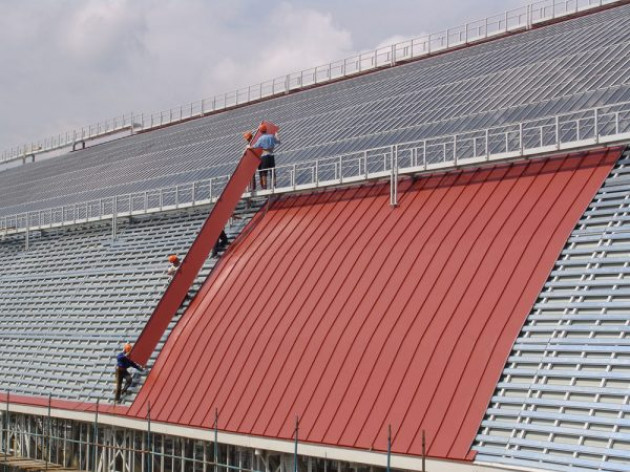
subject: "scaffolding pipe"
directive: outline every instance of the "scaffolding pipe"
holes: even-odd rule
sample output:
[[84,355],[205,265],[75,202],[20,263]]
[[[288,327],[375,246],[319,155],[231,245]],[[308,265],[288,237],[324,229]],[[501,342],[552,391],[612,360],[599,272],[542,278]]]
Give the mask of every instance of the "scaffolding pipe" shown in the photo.
[[295,437],[294,458],[294,472],[298,472],[298,443],[299,421],[299,417],[300,416],[296,415],[295,426]]
[[389,424],[388,427],[387,448],[387,459],[386,470],[387,472],[391,472],[391,424]]
[[45,456],[45,470],[48,471],[48,466],[51,444],[51,393],[48,396],[48,412],[46,430],[47,428],[47,439],[46,444],[47,442],[46,450],[43,452]]
[[218,472],[218,416],[219,418],[218,410],[216,407],[215,409],[214,433],[214,472]]
[[150,402],[148,402],[147,407],[147,459],[148,463],[147,464],[147,472],[152,472],[153,459],[152,456],[152,442],[151,429],[151,425],[150,408],[151,410]]
[[7,391],[7,396],[5,416],[5,422],[6,426],[5,433],[5,454],[4,458],[5,464],[5,470],[7,470],[8,457],[9,447],[9,414],[10,394],[10,390]]
[[97,460],[98,448],[98,427],[99,405],[99,399],[97,399],[96,404],[95,418],[93,426],[93,463],[92,468],[93,466],[93,472],[97,472]]

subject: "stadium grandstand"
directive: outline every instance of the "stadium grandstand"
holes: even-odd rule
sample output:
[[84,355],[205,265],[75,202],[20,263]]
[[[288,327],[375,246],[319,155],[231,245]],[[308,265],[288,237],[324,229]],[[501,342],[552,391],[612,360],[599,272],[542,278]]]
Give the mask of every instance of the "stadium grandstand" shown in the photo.
[[[154,472],[326,472],[630,471],[630,1],[608,0],[542,0],[522,8],[156,114],[132,114],[5,151],[0,158],[0,255],[7,262],[0,276],[0,466],[3,472],[23,470]],[[282,139],[270,188],[251,188],[260,155],[245,148],[242,134],[263,124],[279,126]],[[114,402],[114,371],[117,355],[127,342],[135,344],[129,357],[144,367],[121,402]],[[167,257],[175,253],[184,261],[171,281],[166,275]],[[213,253],[215,241],[224,228],[230,244]]]

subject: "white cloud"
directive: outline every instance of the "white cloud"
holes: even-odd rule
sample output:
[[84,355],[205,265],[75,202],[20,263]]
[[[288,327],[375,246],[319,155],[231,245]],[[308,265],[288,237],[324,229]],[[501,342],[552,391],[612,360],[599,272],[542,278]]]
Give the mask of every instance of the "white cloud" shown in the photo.
[[287,1],[272,0],[264,5],[251,0],[0,0],[0,150],[129,112],[155,111],[194,101],[349,56],[357,48],[364,49],[418,35],[407,35],[409,29],[427,30],[416,10],[428,9],[426,0],[397,0],[387,3],[368,1],[360,8],[353,2],[297,0]]
[[386,38],[378,43],[375,47],[377,49],[393,45],[394,44],[401,43],[413,39],[421,37],[425,35],[425,33],[421,33],[412,36],[394,35]]
[[12,145],[19,144],[131,111],[153,111],[233,90],[349,54],[352,48],[351,34],[333,24],[332,16],[308,7],[296,7],[287,2],[263,9],[246,0],[219,1],[191,0],[61,0],[9,2],[0,0],[0,54],[0,63],[10,66],[0,73],[0,150]]
[[144,17],[131,0],[90,0],[80,4],[79,8],[71,14],[67,27],[60,31],[61,37],[61,49],[81,61],[88,61],[98,64],[108,64],[130,55],[132,52],[141,48],[141,40],[140,36],[145,27]]

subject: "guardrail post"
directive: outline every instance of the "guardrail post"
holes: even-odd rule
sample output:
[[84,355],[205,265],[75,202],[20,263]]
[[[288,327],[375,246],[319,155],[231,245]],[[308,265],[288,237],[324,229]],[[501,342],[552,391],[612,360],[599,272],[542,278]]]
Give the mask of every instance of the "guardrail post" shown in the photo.
[[293,186],[293,190],[295,190],[297,185],[296,173],[297,171],[297,165],[295,164],[293,164],[292,174]]
[[597,107],[594,111],[594,134],[595,142],[599,144],[599,121],[598,114],[599,110]]
[[422,453],[421,457],[422,465],[422,472],[426,471],[425,463],[426,453],[426,449],[425,432],[426,431],[422,430]]
[[457,145],[457,135],[454,136],[453,145],[453,161],[455,166],[459,165],[458,164]]
[[339,183],[343,183],[343,171],[342,166],[343,160],[342,162],[342,158],[340,155],[339,160]]
[[422,167],[424,167],[424,170],[427,170],[427,142],[426,138],[423,142],[422,140]]
[[489,161],[490,156],[489,141],[489,129],[486,129],[485,132],[485,151],[486,161]]
[[28,251],[29,249],[29,243],[30,237],[29,226],[28,217],[27,219],[25,231],[25,251]]
[[523,130],[523,122],[519,123],[519,142],[520,154],[523,155],[524,153],[524,149]]
[[560,138],[561,140],[560,133],[560,127],[559,116],[556,116],[555,119],[555,126],[556,148],[559,149],[560,149]]
[[397,190],[398,180],[398,146],[394,145],[396,146],[391,146],[391,163],[390,186],[390,205],[394,207],[398,206]]
[[532,5],[530,4],[528,4],[526,8],[526,29],[531,29],[532,27]]

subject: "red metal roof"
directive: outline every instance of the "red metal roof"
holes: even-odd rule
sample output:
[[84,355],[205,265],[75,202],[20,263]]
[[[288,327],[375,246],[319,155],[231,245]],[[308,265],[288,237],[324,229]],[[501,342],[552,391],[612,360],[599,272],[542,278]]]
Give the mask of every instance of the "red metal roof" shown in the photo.
[[300,439],[309,442],[385,451],[388,425],[392,425],[393,453],[420,454],[422,430],[426,431],[428,456],[471,460],[470,447],[512,345],[567,238],[621,151],[613,150],[425,177],[401,183],[400,207],[390,208],[388,185],[378,184],[282,199],[257,216],[243,236],[230,249],[169,338],[129,414],[142,417],[150,401],[153,420],[211,428],[217,408],[221,430],[291,439],[296,415],[300,417]]

